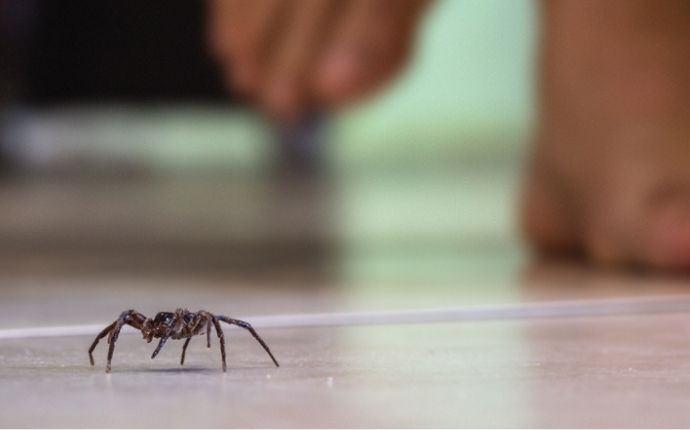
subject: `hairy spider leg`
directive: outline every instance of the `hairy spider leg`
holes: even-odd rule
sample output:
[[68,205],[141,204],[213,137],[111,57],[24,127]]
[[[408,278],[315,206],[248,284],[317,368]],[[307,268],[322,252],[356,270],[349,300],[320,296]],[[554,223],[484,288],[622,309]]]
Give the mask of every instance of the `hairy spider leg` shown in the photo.
[[[190,335],[185,341],[183,347],[181,356],[180,365],[184,365],[185,357],[187,348],[191,340],[192,336],[194,336],[199,326],[203,325],[206,321],[203,316],[197,320],[195,325],[190,328],[189,331]],[[208,320],[207,328],[210,328],[210,320]],[[210,344],[210,337],[208,336],[207,342]]]
[[207,346],[210,350],[211,346],[211,340],[210,342],[211,336],[211,323],[212,323],[210,318],[206,317],[207,318],[206,327]]
[[111,332],[116,325],[117,322],[115,321],[102,330],[97,336],[94,340],[88,351],[91,365],[94,366],[95,364],[93,356],[93,352],[100,340]]
[[249,331],[252,335],[261,345],[268,354],[276,366],[276,367],[280,367],[279,364],[271,352],[269,348],[254,329],[249,323],[244,321],[235,319],[220,315],[221,316],[215,316],[216,319],[232,325],[236,325]]
[[[118,339],[121,330],[124,325],[127,324],[139,329],[141,328],[141,318],[144,316],[133,310],[129,310],[122,313],[115,323],[115,326],[110,333],[109,340],[109,346],[106,369],[106,373],[111,373],[111,365],[115,344]],[[138,316],[136,321],[131,318],[134,315]]]
[[173,318],[169,325],[169,326],[165,333],[161,338],[157,346],[151,355],[151,359],[154,359],[158,354],[166,343],[168,339],[172,334],[181,318],[180,318],[179,311]]
[[98,334],[88,351],[91,365],[94,365],[93,352],[100,340],[108,334],[108,342],[110,345],[108,355],[108,361],[106,369],[106,372],[110,372],[110,365],[114,348],[114,343],[117,339],[122,325],[128,324],[135,328],[141,330],[143,322],[147,319],[144,315],[132,310],[122,312],[118,319],[109,325]]
[[167,341],[168,339],[168,337],[166,336],[161,338],[157,346],[153,352],[151,356],[151,359],[154,359],[158,354]]
[[186,350],[191,340],[191,337],[188,337],[185,341],[184,345],[183,345],[180,363],[180,365],[184,365]]
[[124,324],[124,322],[120,320],[116,321],[116,325],[110,335],[109,340],[109,348],[108,352],[106,369],[106,373],[111,373],[111,364],[114,351],[115,342],[116,342],[119,336],[119,332]]
[[220,346],[222,361],[222,367],[224,373],[227,367],[226,362],[225,340],[223,331],[220,324],[215,316],[213,316],[212,319],[214,325],[220,342]]

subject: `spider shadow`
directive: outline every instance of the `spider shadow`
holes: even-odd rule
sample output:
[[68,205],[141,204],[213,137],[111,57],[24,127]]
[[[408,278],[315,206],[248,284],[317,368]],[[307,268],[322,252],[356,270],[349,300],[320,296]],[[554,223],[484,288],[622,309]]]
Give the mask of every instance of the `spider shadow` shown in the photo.
[[248,363],[244,365],[241,363],[237,363],[233,366],[228,366],[227,372],[223,372],[221,368],[196,366],[187,366],[176,368],[172,367],[168,368],[145,368],[127,369],[123,370],[123,373],[127,372],[136,373],[147,373],[149,372],[165,374],[182,374],[187,373],[208,374],[212,374],[216,373],[221,374],[225,373],[229,374],[233,372],[244,371],[273,370],[275,368],[269,365],[264,365],[252,363]]
[[121,372],[124,373],[146,373],[169,374],[216,374],[214,373],[223,374],[222,369],[218,368],[195,366],[176,367],[164,368],[146,368],[126,369]]

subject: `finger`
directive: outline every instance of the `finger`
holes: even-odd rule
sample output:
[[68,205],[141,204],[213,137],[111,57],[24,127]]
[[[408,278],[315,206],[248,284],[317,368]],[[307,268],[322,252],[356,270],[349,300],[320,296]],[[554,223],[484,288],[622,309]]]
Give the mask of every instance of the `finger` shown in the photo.
[[332,39],[319,60],[314,79],[314,91],[318,100],[327,105],[342,103],[359,97],[377,87],[392,77],[403,65],[408,55],[415,26],[427,0],[352,0],[344,12]]
[[212,56],[221,61],[228,57],[233,48],[234,34],[242,24],[247,12],[247,2],[244,0],[209,0],[207,10],[207,21],[208,19],[207,32],[208,48]]
[[291,2],[288,20],[279,40],[274,40],[271,57],[267,65],[267,76],[262,97],[263,104],[272,115],[284,118],[288,118],[296,116],[304,106],[308,96],[305,91],[305,85],[308,74],[328,32],[331,19],[337,12],[337,7],[340,2],[319,0],[301,0]]
[[213,53],[225,70],[225,80],[234,89],[242,93],[249,94],[255,92],[260,85],[263,75],[262,64],[275,31],[277,27],[276,22],[282,15],[287,3],[279,0],[213,0],[210,10],[211,49]]

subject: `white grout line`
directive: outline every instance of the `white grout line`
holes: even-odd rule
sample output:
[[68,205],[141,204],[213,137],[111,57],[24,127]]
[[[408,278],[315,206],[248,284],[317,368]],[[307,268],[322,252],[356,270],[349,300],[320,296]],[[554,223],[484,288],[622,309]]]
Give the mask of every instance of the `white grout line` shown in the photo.
[[[502,305],[490,305],[435,309],[307,314],[294,314],[248,317],[243,319],[248,321],[256,328],[280,328],[404,324],[471,321],[514,320],[630,315],[690,313],[690,295],[657,297],[595,300],[581,300]],[[98,324],[0,329],[0,339],[18,339],[38,337],[50,337],[94,335],[106,326],[108,322]],[[126,326],[122,333],[134,333],[134,329]]]

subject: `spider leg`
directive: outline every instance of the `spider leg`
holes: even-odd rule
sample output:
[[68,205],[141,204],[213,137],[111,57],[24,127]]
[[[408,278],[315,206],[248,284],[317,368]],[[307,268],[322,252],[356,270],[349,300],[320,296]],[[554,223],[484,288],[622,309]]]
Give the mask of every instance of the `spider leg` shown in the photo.
[[119,318],[113,330],[110,334],[109,339],[109,347],[107,361],[106,369],[106,373],[111,373],[111,363],[114,351],[114,347],[119,335],[121,329],[125,323],[123,318]]
[[222,367],[224,373],[227,367],[226,363],[225,340],[223,331],[218,321],[219,320],[212,316],[212,321],[214,325],[220,342],[220,346],[222,361]]
[[127,324],[141,331],[141,329],[147,317],[133,310],[128,310],[121,313],[117,320],[109,325],[98,334],[88,351],[91,365],[94,365],[94,360],[92,354],[100,340],[107,335],[108,337],[107,341],[109,345],[108,356],[106,368],[108,374],[111,370],[111,363],[114,350],[114,345],[118,338],[120,331],[125,324]]
[[166,343],[169,337],[173,335],[174,332],[179,331],[179,325],[183,323],[181,316],[182,310],[178,309],[175,315],[169,325],[165,333],[161,338],[158,345],[152,354],[151,359],[155,358]]
[[102,330],[97,336],[94,340],[90,347],[88,351],[89,356],[91,365],[94,366],[93,352],[101,339],[110,333],[116,325],[118,321],[115,321]]
[[238,326],[245,329],[249,331],[252,335],[261,345],[268,354],[276,366],[276,367],[280,367],[279,364],[271,352],[269,348],[254,329],[249,323],[244,321],[226,317],[221,315],[222,316],[215,316],[215,319],[222,321],[229,324]]
[[143,315],[133,310],[123,311],[115,324],[113,329],[110,333],[108,339],[109,346],[107,363],[106,368],[106,373],[111,373],[111,363],[115,344],[119,336],[121,330],[124,325],[128,324],[140,330],[141,325],[145,319]]
[[191,340],[191,337],[188,337],[185,342],[183,346],[180,363],[180,365],[184,365],[186,350]]
[[207,348],[209,348],[210,350],[211,344],[210,340],[211,336],[211,320],[210,317],[207,321],[206,328],[207,346]]
[[167,341],[168,339],[168,337],[162,337],[160,340],[158,345],[152,354],[151,359],[154,359],[158,354]]

